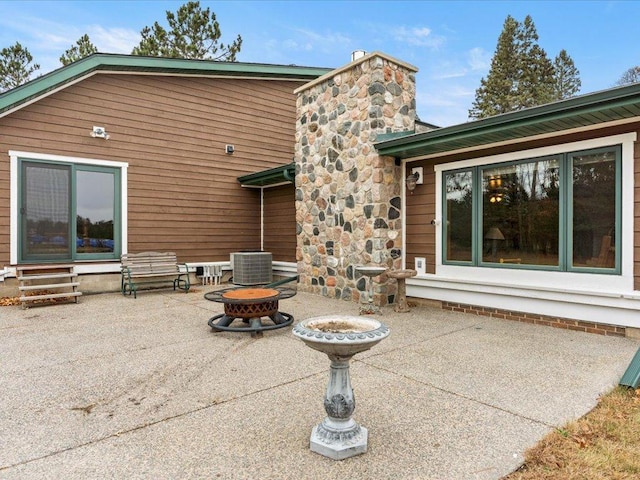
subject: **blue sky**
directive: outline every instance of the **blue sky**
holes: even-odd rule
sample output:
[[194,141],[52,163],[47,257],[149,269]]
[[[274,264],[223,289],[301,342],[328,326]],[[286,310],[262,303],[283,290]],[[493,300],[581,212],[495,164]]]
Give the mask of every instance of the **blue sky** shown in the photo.
[[[640,63],[640,42],[637,36],[640,17],[640,2],[632,0],[620,1],[367,1],[201,1],[202,6],[211,8],[220,24],[223,42],[230,42],[240,33],[244,43],[237,61],[327,67],[338,67],[348,63],[353,50],[380,51],[417,66],[417,111],[422,120],[442,126],[465,122],[481,78],[487,74],[505,18],[508,14],[521,21],[530,13],[537,28],[540,45],[552,60],[562,48],[566,49],[580,71],[583,94],[610,88],[627,69]],[[29,50],[44,73],[60,67],[59,56],[86,32],[101,52],[128,54],[139,41],[141,29],[157,21],[166,26],[166,10],[175,11],[186,1],[0,1],[0,48],[8,47],[18,41]]]

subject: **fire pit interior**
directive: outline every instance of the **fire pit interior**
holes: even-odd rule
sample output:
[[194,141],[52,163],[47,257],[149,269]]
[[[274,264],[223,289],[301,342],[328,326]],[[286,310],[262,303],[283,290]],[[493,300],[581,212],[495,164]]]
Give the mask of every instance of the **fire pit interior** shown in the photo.
[[[260,288],[240,288],[232,287],[207,293],[204,297],[208,300],[224,304],[224,314],[217,315],[209,319],[208,325],[215,331],[249,332],[255,337],[261,337],[263,331],[286,327],[293,322],[293,316],[287,313],[279,311],[279,300],[292,297],[296,294],[295,290],[282,287],[270,288],[266,287]],[[237,319],[241,319],[244,324],[231,325]],[[270,322],[264,324],[262,318],[269,318]]]

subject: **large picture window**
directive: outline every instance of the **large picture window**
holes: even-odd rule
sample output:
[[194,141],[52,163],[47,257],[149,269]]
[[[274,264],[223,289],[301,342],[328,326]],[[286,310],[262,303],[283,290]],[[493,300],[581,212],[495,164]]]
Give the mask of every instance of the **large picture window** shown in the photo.
[[464,170],[443,172],[443,219],[443,263],[481,266],[616,273],[620,270],[621,183],[621,148],[617,146],[581,152],[574,152],[507,163],[472,167]]
[[21,262],[42,261],[69,261],[87,259],[118,259],[121,251],[120,237],[120,168],[115,168],[71,163],[51,162],[21,159],[19,163],[20,180],[19,205],[19,256]]

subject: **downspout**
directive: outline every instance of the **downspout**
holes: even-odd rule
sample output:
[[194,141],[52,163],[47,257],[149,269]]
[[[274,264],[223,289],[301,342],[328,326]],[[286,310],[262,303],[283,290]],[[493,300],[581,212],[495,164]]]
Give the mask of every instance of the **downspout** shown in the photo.
[[260,233],[261,231],[260,239],[261,237],[260,250],[264,252],[264,188],[266,187],[262,186],[264,187],[260,187],[260,226],[261,228]]

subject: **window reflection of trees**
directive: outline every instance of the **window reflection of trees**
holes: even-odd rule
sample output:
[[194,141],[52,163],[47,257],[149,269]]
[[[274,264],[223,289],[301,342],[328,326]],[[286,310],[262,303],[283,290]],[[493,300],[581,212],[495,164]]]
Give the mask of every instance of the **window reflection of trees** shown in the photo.
[[464,171],[445,175],[447,224],[446,229],[446,244],[447,260],[456,261],[472,261],[472,240],[473,236],[472,227],[473,205],[473,177],[471,171]]
[[[483,261],[492,262],[499,261],[492,254],[492,246],[495,252],[495,240],[485,238],[491,228],[498,228],[504,237],[498,246],[498,255],[504,262],[543,265],[558,265],[559,233],[559,159],[550,158],[496,168],[484,169],[482,173],[483,183],[483,223],[482,230],[485,241],[483,252]],[[496,178],[500,178],[500,191],[496,192]],[[496,195],[500,195],[501,201],[495,202]]]
[[611,268],[615,267],[615,257],[612,249],[615,244],[616,178],[615,157],[614,152],[605,152],[595,154],[572,157],[572,177],[573,203],[572,216],[573,238],[573,266],[591,266]]

